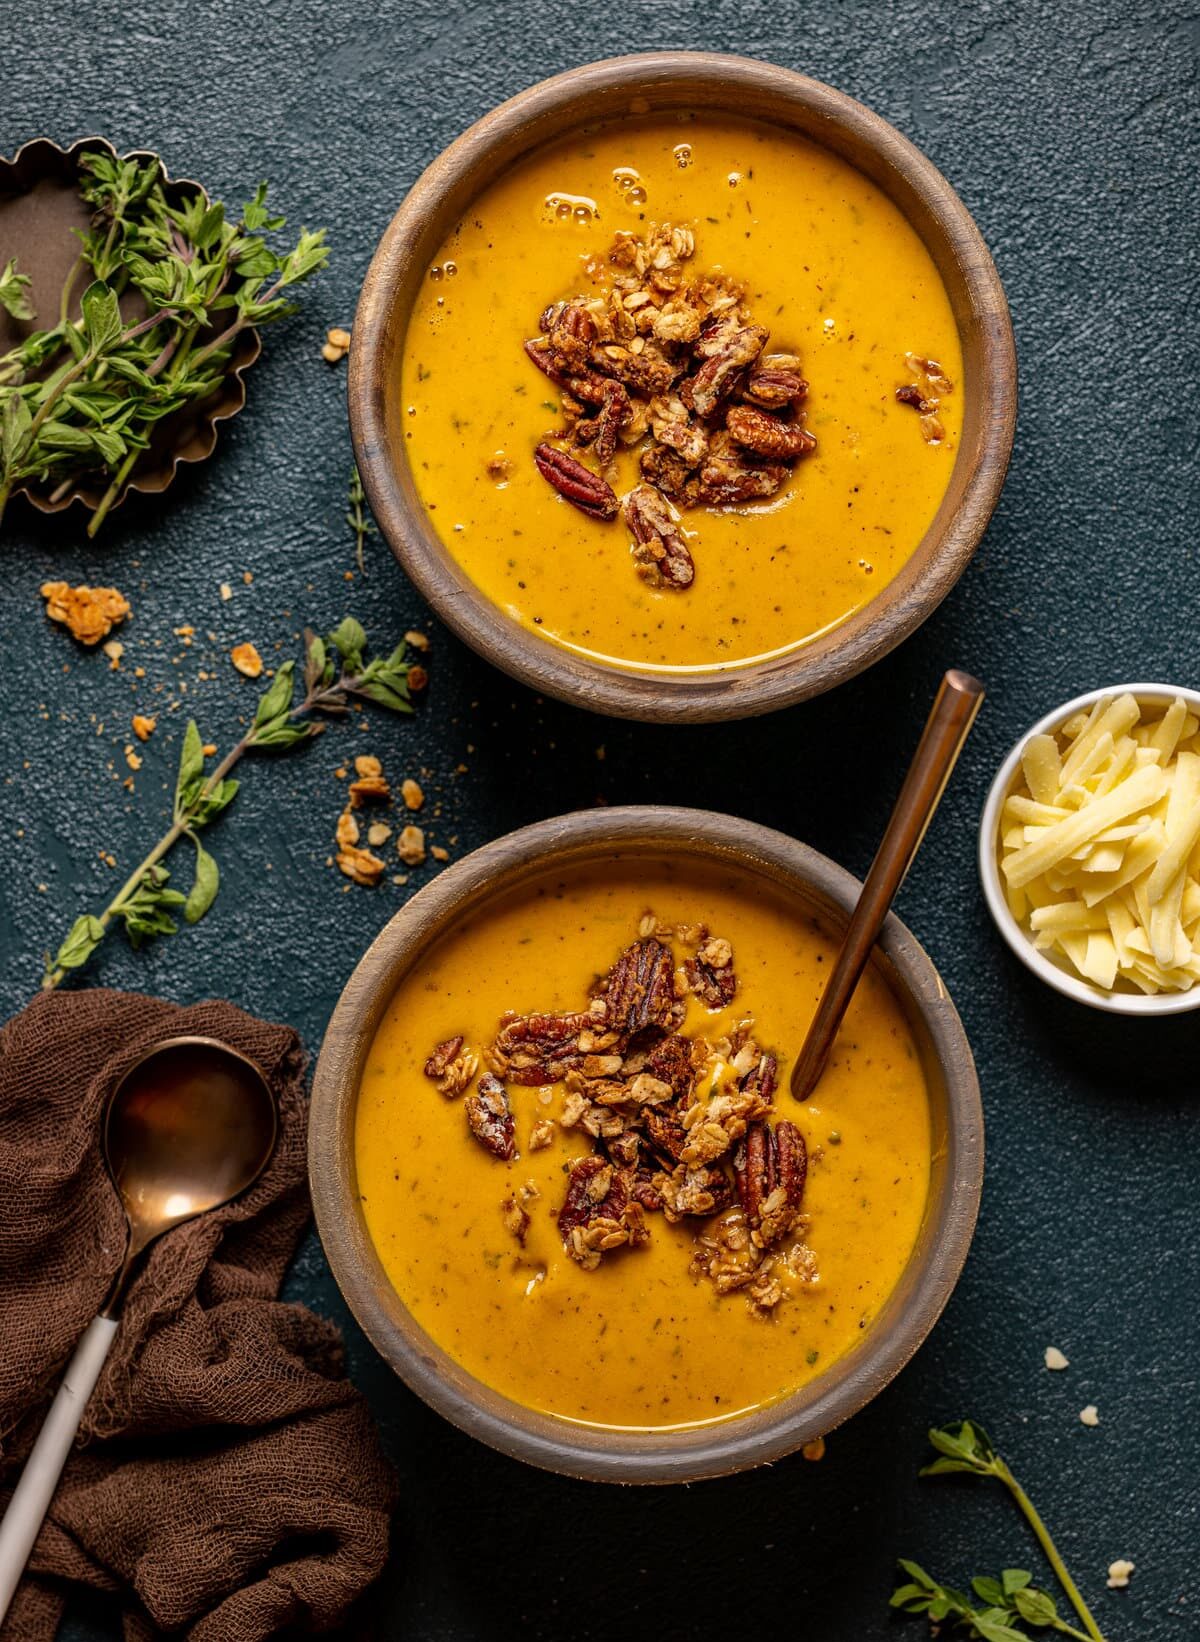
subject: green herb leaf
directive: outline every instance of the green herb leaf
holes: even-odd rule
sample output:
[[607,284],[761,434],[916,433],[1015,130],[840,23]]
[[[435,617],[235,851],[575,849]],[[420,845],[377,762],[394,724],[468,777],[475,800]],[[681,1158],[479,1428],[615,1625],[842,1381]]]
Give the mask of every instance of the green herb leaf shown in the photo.
[[89,350],[94,354],[100,354],[120,338],[123,329],[118,299],[115,291],[101,279],[92,283],[84,293],[81,302],[84,332]]
[[1016,1590],[1013,1594],[1013,1605],[1022,1619],[1036,1627],[1042,1628],[1054,1625],[1058,1617],[1056,1603],[1049,1593],[1030,1586]]
[[340,656],[345,670],[349,673],[359,674],[363,669],[363,656],[367,641],[365,631],[360,623],[352,617],[346,616],[330,636],[330,641]]
[[203,847],[193,834],[192,840],[196,850],[195,874],[192,887],[185,901],[183,915],[188,924],[196,924],[210,908],[218,891],[220,879],[216,861]]
[[202,784],[204,763],[203,745],[195,720],[189,720],[184,736],[181,748],[174,803],[175,816],[179,817],[187,812],[197,795],[199,785]]
[[57,969],[69,970],[83,966],[103,937],[105,930],[98,918],[86,913],[77,919],[52,960],[47,960],[46,969],[48,974]]
[[32,283],[30,277],[17,271],[16,259],[12,257],[0,274],[0,304],[12,318],[21,321],[31,321],[36,317],[29,293]]
[[294,692],[294,662],[289,660],[279,667],[269,687],[260,698],[253,723],[256,730],[287,714],[291,706]]
[[1028,1570],[1004,1569],[1001,1575],[1001,1584],[1006,1598],[1013,1596],[1016,1592],[1030,1585],[1032,1577]]

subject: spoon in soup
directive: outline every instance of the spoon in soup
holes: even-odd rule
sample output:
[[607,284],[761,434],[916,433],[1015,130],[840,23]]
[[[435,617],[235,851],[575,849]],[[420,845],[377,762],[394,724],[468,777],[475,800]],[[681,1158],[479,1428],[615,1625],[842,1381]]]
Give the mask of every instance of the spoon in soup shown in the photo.
[[214,1039],[179,1036],[156,1045],[126,1072],[108,1099],[102,1122],[101,1150],[126,1214],[127,1239],[125,1257],[99,1313],[81,1337],[0,1525],[0,1622],[4,1618],[48,1508],[89,1399],[117,1333],[122,1303],[138,1260],[152,1242],[167,1231],[238,1196],[257,1180],[273,1153],[279,1127],[275,1101],[262,1072],[251,1060]]
[[918,850],[984,698],[984,687],[977,679],[959,669],[946,672],[883,837],[852,914],[841,947],[791,1074],[791,1093],[798,1102],[808,1099],[823,1073],[838,1030],[891,905]]

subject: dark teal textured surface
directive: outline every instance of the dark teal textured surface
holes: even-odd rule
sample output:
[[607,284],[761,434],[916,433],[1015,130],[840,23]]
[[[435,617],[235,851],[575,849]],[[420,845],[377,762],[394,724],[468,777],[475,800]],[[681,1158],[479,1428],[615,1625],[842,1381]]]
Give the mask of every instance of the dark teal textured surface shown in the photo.
[[[226,745],[251,693],[223,653],[249,636],[265,651],[352,608],[382,642],[416,623],[436,632],[432,689],[416,721],[343,728],[301,754],[250,768],[242,796],[211,837],[226,884],[205,924],[137,957],[115,942],[91,978],[187,1000],[214,992],[298,1026],[314,1055],[340,985],[403,891],[349,892],[325,864],[340,793],[329,771],[365,747],[396,773],[420,771],[456,855],[520,823],[601,799],[727,806],[793,833],[862,873],[942,667],[963,664],[985,678],[992,694],[898,909],[940,965],[975,1046],[989,1125],[988,1175],[980,1231],[944,1321],[900,1380],[829,1443],[828,1457],[681,1491],[624,1493],[543,1477],[471,1444],[414,1401],[353,1328],[311,1236],[288,1289],[346,1326],[352,1374],[371,1398],[403,1482],[393,1561],[379,1601],[378,1635],[428,1641],[779,1636],[839,1642],[925,1634],[886,1618],[894,1556],[910,1554],[951,1580],[1039,1561],[1014,1512],[979,1487],[916,1483],[927,1423],[971,1412],[989,1426],[1044,1510],[1112,1642],[1168,1642],[1200,1636],[1196,1434],[1198,1019],[1141,1024],[1096,1016],[1041,990],[999,946],[976,888],[973,833],[991,771],[1025,724],[1077,690],[1137,677],[1200,684],[1195,506],[1195,187],[1197,22],[1183,6],[899,1],[894,6],[669,0],[579,6],[328,0],[115,6],[8,12],[0,153],[42,133],[64,142],[89,132],[162,152],[171,168],[229,196],[266,174],[293,221],[330,224],[334,265],[250,376],[249,405],[208,465],[179,479],[165,502],[131,502],[93,546],[70,515],[47,521],[14,507],[0,549],[3,1009],[16,1010],[37,982],[42,948],[114,882],[99,846],[127,862],[163,821],[181,715],[162,718],[132,798],[120,787],[134,662],[172,686],[183,677],[205,734]],[[614,52],[653,46],[716,47],[787,63],[854,93],[921,145],[958,188],[990,243],[1010,295],[1022,368],[1021,418],[1010,480],[979,556],[943,608],[897,654],[836,694],[749,726],[677,731],[609,724],[533,699],[437,631],[378,541],[365,585],[343,580],[352,558],[340,520],[350,458],[340,377],[317,358],[324,327],[349,321],[372,246],[407,187],[444,144],[491,105],[547,73]],[[48,576],[116,582],[134,602],[120,674],[41,620],[37,585]],[[73,1639],[116,1634],[101,1607],[74,1611]],[[1119,1555],[1138,1563],[1129,1591],[1105,1592],[1105,1566]],[[178,669],[172,628],[188,622],[202,635]],[[1041,1367],[1050,1342],[1072,1359],[1064,1375]],[[1076,1414],[1094,1400],[1102,1423],[1087,1431]]]

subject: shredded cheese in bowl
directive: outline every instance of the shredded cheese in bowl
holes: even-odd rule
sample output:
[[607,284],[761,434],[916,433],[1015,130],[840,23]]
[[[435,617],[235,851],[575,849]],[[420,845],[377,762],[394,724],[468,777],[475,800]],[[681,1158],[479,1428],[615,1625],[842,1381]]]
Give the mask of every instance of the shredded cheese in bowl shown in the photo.
[[1200,715],[1181,695],[1164,703],[1127,693],[1103,696],[1050,731],[1032,734],[1021,748],[1018,778],[1002,802],[996,842],[1008,909],[1038,949],[1060,966],[1107,992],[1184,993],[1200,982]]

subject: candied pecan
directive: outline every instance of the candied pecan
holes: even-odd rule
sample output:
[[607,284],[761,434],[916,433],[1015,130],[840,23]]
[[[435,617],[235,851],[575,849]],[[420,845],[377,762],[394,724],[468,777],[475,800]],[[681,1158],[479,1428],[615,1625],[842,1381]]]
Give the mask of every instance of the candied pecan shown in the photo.
[[641,471],[645,479],[673,501],[684,506],[694,505],[700,499],[698,478],[676,452],[657,444],[651,444],[642,453],[640,460]]
[[802,1135],[794,1124],[782,1120],[773,1127],[765,1122],[751,1124],[734,1160],[734,1168],[738,1197],[756,1246],[765,1249],[777,1242],[795,1223],[800,1213],[807,1171],[807,1153]]
[[487,1054],[488,1063],[497,1074],[518,1085],[538,1085],[559,1082],[568,1071],[579,1069],[589,1051],[580,1044],[591,1042],[597,1029],[604,1024],[604,1014],[595,1010],[557,1014],[534,1014],[505,1020]]
[[628,393],[620,382],[610,381],[605,384],[603,403],[596,418],[595,452],[601,463],[607,464],[615,453],[619,432],[631,413],[631,404]]
[[682,367],[648,346],[637,352],[620,344],[602,344],[592,349],[590,359],[595,369],[622,382],[628,387],[646,396],[653,396],[667,392],[680,376]]
[[566,1252],[586,1269],[594,1269],[604,1253],[619,1247],[645,1242],[647,1235],[641,1208],[631,1194],[629,1176],[595,1155],[576,1160],[571,1164],[567,1194],[556,1219]]
[[606,1142],[607,1151],[612,1161],[623,1169],[633,1172],[640,1166],[642,1139],[635,1131],[627,1130],[621,1134],[613,1137]]
[[738,1086],[742,1093],[756,1095],[766,1103],[770,1102],[778,1085],[778,1070],[776,1058],[768,1053],[758,1053],[755,1045],[756,1059],[740,1078]]
[[733,966],[733,956],[729,941],[708,937],[700,946],[694,958],[688,957],[682,965],[689,989],[710,1009],[717,1010],[724,1008],[732,1001],[736,991],[736,978]]
[[479,1080],[476,1090],[467,1095],[464,1106],[470,1131],[483,1147],[501,1160],[510,1161],[515,1153],[514,1121],[506,1090],[497,1077],[486,1072]]
[[651,938],[635,942],[622,953],[606,977],[601,995],[606,1006],[606,1017],[612,1028],[627,1040],[649,1029],[672,1031],[682,1019],[683,1009],[673,993],[673,963],[670,951],[657,940]]
[[597,337],[597,328],[594,318],[580,302],[568,302],[546,310],[538,323],[551,321],[546,327],[547,345],[557,371],[564,375],[572,375],[587,369],[589,352]]
[[593,519],[606,520],[614,518],[619,506],[617,496],[608,482],[569,454],[544,442],[535,447],[534,460],[540,474],[566,500]]
[[764,409],[776,410],[800,403],[807,395],[808,385],[800,373],[800,361],[796,356],[785,354],[762,355],[739,392],[739,397]]
[[756,461],[737,445],[728,432],[722,431],[712,438],[708,455],[700,471],[695,488],[696,499],[708,505],[729,506],[770,497],[775,494],[788,476],[789,466]]
[[624,504],[625,519],[634,538],[634,560],[638,573],[649,585],[681,590],[691,585],[695,575],[694,561],[682,532],[663,496],[649,484],[640,484],[629,493]]
[[688,1144],[688,1134],[680,1119],[680,1108],[676,1106],[668,1108],[647,1108],[642,1115],[642,1123],[648,1138],[657,1152],[676,1161],[680,1160]]
[[[565,395],[573,395],[576,400],[595,406],[602,406],[607,379],[587,368],[577,373],[564,373],[558,366],[554,352],[544,337],[524,341],[523,348],[530,361],[563,391]],[[564,412],[569,409],[568,400],[564,397]]]
[[695,1082],[696,1072],[693,1060],[692,1047],[688,1040],[678,1035],[672,1035],[664,1038],[652,1047],[647,1057],[646,1068],[652,1075],[670,1085],[677,1101],[685,1104],[690,1100]]
[[756,455],[775,460],[792,460],[810,452],[816,445],[815,437],[799,424],[785,422],[762,410],[750,406],[734,405],[729,411],[726,421],[727,430],[736,442]]
[[718,325],[702,327],[700,337],[695,346],[695,352],[704,361],[687,382],[684,398],[701,418],[712,416],[724,398],[739,386],[743,371],[755,361],[761,352],[768,334],[764,328],[756,325],[741,326],[736,320],[722,321]]
[[453,1037],[436,1046],[424,1065],[424,1075],[434,1081],[440,1093],[450,1098],[457,1096],[469,1085],[478,1067],[478,1058],[473,1051],[465,1048],[462,1034]]
[[730,1207],[735,1199],[735,1190],[725,1170],[718,1165],[706,1164],[691,1167],[681,1163],[669,1174],[659,1174],[655,1183],[660,1194],[665,1218],[672,1224],[685,1217],[706,1216],[722,1212]]
[[708,441],[705,429],[691,417],[688,408],[679,396],[674,394],[656,397],[649,404],[650,425],[655,438],[661,443],[677,451],[688,467],[698,466],[706,454]]
[[898,402],[912,407],[922,414],[927,414],[935,408],[938,402],[926,400],[917,384],[905,384],[896,388],[895,397]]

